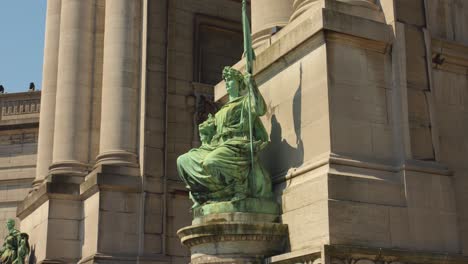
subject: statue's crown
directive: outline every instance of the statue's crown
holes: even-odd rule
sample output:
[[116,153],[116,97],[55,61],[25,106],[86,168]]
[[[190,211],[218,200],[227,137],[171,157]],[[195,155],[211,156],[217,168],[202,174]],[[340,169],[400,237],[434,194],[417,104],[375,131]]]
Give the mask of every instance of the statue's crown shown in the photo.
[[243,76],[241,72],[229,66],[227,66],[223,69],[223,73],[222,76],[224,80],[232,79],[237,80],[240,82],[242,82],[243,78]]

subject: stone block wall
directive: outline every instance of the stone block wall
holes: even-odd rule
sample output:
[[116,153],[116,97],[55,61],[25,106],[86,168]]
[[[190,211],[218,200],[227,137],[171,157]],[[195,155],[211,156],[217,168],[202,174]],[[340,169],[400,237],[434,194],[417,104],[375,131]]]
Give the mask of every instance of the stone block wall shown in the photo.
[[[356,263],[441,263],[441,254],[426,252],[443,252],[447,263],[461,263],[468,251],[468,211],[462,206],[468,201],[466,157],[468,153],[466,108],[468,64],[464,14],[468,7],[460,0],[440,1],[368,0],[293,1],[309,9],[266,35],[258,49],[254,75],[268,106],[268,112],[262,119],[272,141],[261,157],[273,178],[275,195],[282,208],[281,221],[289,227],[288,244],[283,254],[269,258],[270,263]],[[245,64],[234,42],[240,41],[240,1],[224,0],[160,0],[142,1],[141,44],[141,76],[138,99],[131,108],[139,107],[135,130],[139,130],[136,164],[96,164],[102,138],[101,107],[104,69],[106,0],[95,0],[93,6],[93,62],[89,131],[85,131],[90,142],[84,154],[88,159],[87,176],[65,175],[48,175],[20,206],[21,228],[30,234],[35,258],[44,263],[56,261],[88,263],[187,263],[189,253],[176,235],[177,230],[191,224],[190,203],[184,186],[177,177],[176,158],[198,144],[197,125],[202,117],[217,107],[210,100],[222,103],[226,100],[224,84],[212,85],[220,71],[219,65],[230,64],[242,70]],[[22,103],[4,106],[0,123],[0,194],[5,200],[5,210],[0,210],[0,224],[11,215],[16,202],[26,196],[34,171],[36,127],[29,123],[37,122],[37,105]],[[211,39],[208,33],[200,37],[200,24],[224,32]],[[209,48],[209,61],[203,56],[204,48]],[[10,117],[18,112],[21,120]],[[407,253],[397,250],[426,253]]]
[[[198,84],[199,80],[194,73],[196,52],[194,50],[198,47],[208,46],[209,43],[202,43],[203,39],[197,39],[197,17],[208,17],[215,20],[240,22],[240,4],[234,1],[222,0],[195,1],[190,0],[164,1],[148,1],[147,10],[146,56],[146,67],[144,91],[144,134],[141,134],[143,175],[144,179],[143,190],[145,200],[143,254],[160,254],[167,255],[173,263],[185,263],[189,254],[188,249],[183,246],[176,234],[177,229],[191,224],[190,208],[191,204],[186,191],[177,174],[176,165],[177,157],[197,145],[198,137],[195,118],[197,103],[196,94],[212,95],[213,91],[206,92],[202,87],[208,84]],[[233,64],[242,54],[240,53],[226,65]],[[218,47],[217,53],[222,53],[222,47]],[[232,52],[226,49],[226,54]]]
[[[460,160],[466,157],[464,105],[467,69],[465,44],[448,39],[441,40],[434,24],[446,24],[448,31],[453,23],[433,16],[429,11],[436,8],[434,1],[379,1],[376,8],[364,15],[365,10],[346,4],[359,1],[321,1],[270,38],[270,43],[259,50],[254,68],[257,81],[270,109],[263,120],[272,140],[264,159],[274,178],[277,198],[282,204],[282,221],[289,226],[289,247],[285,256],[299,256],[306,251],[324,244],[379,248],[397,248],[411,251],[442,252],[455,256],[466,254],[464,198],[463,189],[466,169]],[[224,83],[219,83],[215,89],[215,99],[225,101]],[[242,70],[245,65],[242,61],[234,66]],[[301,71],[305,77],[301,83],[297,76]],[[299,112],[297,106],[302,98],[303,109]],[[454,0],[452,4],[463,9],[463,5]],[[328,258],[325,263],[341,263]]]
[[4,94],[0,95],[0,202],[1,206],[0,215],[0,243],[3,243],[3,239],[6,234],[6,221],[9,219],[16,219],[16,210],[17,204],[25,198],[30,190],[35,174],[38,131],[38,122],[40,103],[40,92],[27,92],[23,93]]
[[[439,54],[446,60],[442,65],[432,62],[433,99],[435,116],[434,114],[435,124],[438,132],[439,146],[439,155],[441,162],[448,165],[451,170],[453,170],[454,176],[452,180],[453,186],[452,191],[456,198],[456,209],[458,213],[456,218],[459,225],[457,232],[460,236],[461,240],[462,251],[465,255],[468,251],[468,211],[464,205],[468,202],[468,197],[465,186],[468,186],[468,167],[466,162],[466,158],[468,154],[468,141],[466,137],[468,130],[467,108],[468,104],[468,56],[468,49],[466,45],[462,45],[436,40],[432,42],[432,55],[435,59]],[[459,61],[454,63],[453,59],[455,54],[458,54]]]

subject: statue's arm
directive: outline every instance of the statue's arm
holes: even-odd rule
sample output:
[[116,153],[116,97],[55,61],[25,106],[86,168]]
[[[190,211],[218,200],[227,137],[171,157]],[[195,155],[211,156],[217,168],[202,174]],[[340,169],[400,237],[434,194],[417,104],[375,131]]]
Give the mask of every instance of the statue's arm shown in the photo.
[[258,116],[262,116],[266,113],[267,109],[265,101],[259,90],[254,78],[252,75],[247,73],[245,76],[245,82],[247,86],[251,93],[251,101],[252,111],[254,111]]
[[215,125],[215,121],[214,117],[210,114],[208,117],[208,119],[199,125],[199,133],[200,139],[202,143],[207,143],[207,144],[211,143],[211,141],[214,135],[216,130]]

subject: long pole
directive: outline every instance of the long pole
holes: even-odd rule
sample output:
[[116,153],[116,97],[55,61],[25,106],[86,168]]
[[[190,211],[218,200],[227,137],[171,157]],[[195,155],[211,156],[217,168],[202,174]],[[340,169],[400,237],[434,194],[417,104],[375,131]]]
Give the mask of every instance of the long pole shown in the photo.
[[[252,47],[252,43],[249,20],[247,14],[247,7],[246,0],[243,0],[242,5],[242,18],[244,41],[244,52],[246,59],[246,72],[252,76],[253,72],[253,60],[255,60],[255,54]],[[248,91],[248,95],[249,125],[250,145],[251,163],[251,171],[254,172],[254,158],[253,137],[253,126],[252,122],[251,99],[251,92],[252,94],[251,88],[252,88],[250,83],[247,84]]]

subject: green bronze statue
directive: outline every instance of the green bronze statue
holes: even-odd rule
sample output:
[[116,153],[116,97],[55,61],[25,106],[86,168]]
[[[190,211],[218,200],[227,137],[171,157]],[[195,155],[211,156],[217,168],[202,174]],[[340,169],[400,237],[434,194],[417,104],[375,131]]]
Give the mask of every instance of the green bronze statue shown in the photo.
[[5,264],[25,264],[25,258],[29,255],[30,251],[29,242],[28,243],[29,237],[26,233],[22,233],[15,228],[15,222],[13,219],[9,219],[7,222],[8,235],[5,237],[3,246],[0,250],[0,263]]
[[[272,198],[272,192],[271,181],[269,175],[258,160],[258,153],[267,145],[268,135],[259,118],[266,113],[266,104],[256,85],[250,73],[243,75],[238,71],[227,66],[222,73],[226,84],[229,100],[214,116],[210,116],[199,127],[200,138],[202,143],[201,147],[192,150],[178,158],[177,162],[179,175],[185,183],[190,192],[190,197],[194,203],[194,208],[207,203],[242,200],[246,198]],[[252,128],[252,142],[250,135]],[[249,125],[249,116],[252,121]],[[251,153],[251,141],[253,149]]]
[[246,198],[271,199],[273,196],[270,176],[258,160],[258,154],[268,144],[268,135],[260,119],[266,112],[266,105],[253,77],[253,60],[255,60],[246,8],[246,1],[243,0],[242,16],[244,36],[244,52],[246,60],[246,75],[230,67],[225,67],[222,76],[225,81],[229,100],[214,116],[210,115],[206,121],[199,125],[200,139],[202,143],[201,147],[192,150],[178,158],[177,163],[178,172],[190,192],[190,197],[194,203],[193,208],[209,203],[244,200]]

